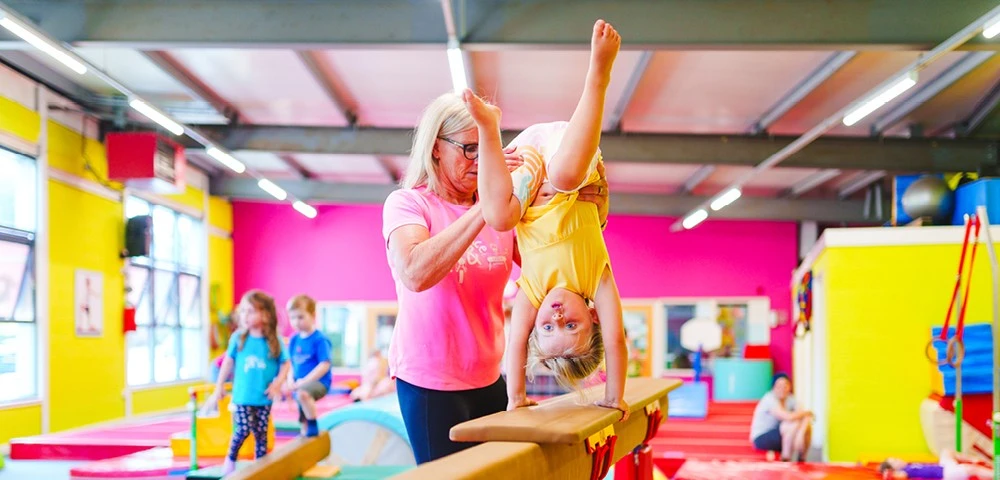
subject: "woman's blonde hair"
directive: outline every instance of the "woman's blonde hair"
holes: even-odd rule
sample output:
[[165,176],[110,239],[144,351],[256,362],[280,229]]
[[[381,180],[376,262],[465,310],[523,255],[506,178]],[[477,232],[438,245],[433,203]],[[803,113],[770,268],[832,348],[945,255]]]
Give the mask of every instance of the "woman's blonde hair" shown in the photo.
[[300,294],[293,297],[287,302],[286,309],[289,311],[297,309],[302,310],[313,316],[316,316],[316,303],[314,299],[307,295],[303,294]]
[[432,191],[436,191],[438,184],[438,159],[433,157],[433,150],[438,137],[447,137],[476,127],[474,121],[469,113],[461,96],[455,93],[447,93],[438,97],[425,108],[415,131],[408,164],[401,181],[401,187],[406,188],[413,188],[425,185]]
[[600,329],[595,326],[592,330],[589,344],[583,352],[568,350],[555,355],[544,355],[538,345],[537,330],[532,330],[528,342],[528,359],[527,372],[531,373],[540,364],[552,372],[558,384],[569,390],[579,390],[583,381],[590,376],[601,367],[604,361],[605,349]]

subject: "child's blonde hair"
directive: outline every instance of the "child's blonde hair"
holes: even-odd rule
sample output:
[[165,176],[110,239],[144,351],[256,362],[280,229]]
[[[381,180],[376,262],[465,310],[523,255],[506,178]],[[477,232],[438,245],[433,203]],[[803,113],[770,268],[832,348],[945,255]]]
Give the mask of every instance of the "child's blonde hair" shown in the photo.
[[[242,297],[241,302],[250,305],[254,308],[263,312],[265,318],[263,328],[264,336],[269,348],[269,353],[272,358],[279,358],[281,353],[281,348],[280,341],[277,334],[277,316],[274,298],[260,290],[250,290]],[[236,334],[239,335],[238,346],[238,351],[242,351],[250,330],[244,327]]]
[[553,373],[556,380],[560,385],[569,390],[578,390],[582,382],[600,368],[604,361],[605,349],[601,332],[596,326],[592,330],[589,344],[584,352],[566,351],[556,355],[543,355],[538,345],[537,330],[533,329],[528,339],[528,359],[527,372],[530,377],[536,366],[541,364]]
[[286,309],[289,311],[297,309],[302,310],[313,316],[316,316],[316,303],[314,299],[307,295],[303,294],[299,294],[291,298],[287,303]]

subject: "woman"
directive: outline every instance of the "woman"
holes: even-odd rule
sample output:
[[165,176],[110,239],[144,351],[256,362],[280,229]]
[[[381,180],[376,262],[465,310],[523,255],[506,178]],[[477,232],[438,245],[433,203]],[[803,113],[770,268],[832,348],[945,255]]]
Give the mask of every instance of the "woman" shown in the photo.
[[779,372],[774,378],[771,390],[765,394],[755,408],[751,425],[750,438],[756,448],[770,452],[780,451],[782,460],[795,459],[803,462],[811,441],[811,421],[814,413],[807,411],[796,411],[795,399],[791,394],[792,385],[787,375]]
[[[414,135],[409,165],[400,188],[387,196],[383,213],[383,235],[387,245],[387,256],[396,287],[399,311],[389,350],[390,376],[396,379],[400,408],[418,465],[448,455],[473,445],[453,442],[448,438],[451,427],[469,420],[507,409],[506,387],[499,373],[504,344],[503,291],[517,257],[512,231],[500,233],[486,226],[476,199],[478,164],[478,131],[459,94],[444,94],[433,101],[423,113]],[[602,205],[607,199],[606,181],[581,192],[581,199]],[[522,163],[507,150],[508,168],[513,169]]]

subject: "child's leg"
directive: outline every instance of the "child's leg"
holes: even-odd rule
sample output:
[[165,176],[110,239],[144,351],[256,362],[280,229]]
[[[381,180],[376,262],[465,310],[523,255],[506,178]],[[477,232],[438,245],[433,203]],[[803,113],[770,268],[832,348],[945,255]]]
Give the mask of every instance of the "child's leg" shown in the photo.
[[799,422],[794,420],[781,421],[780,428],[782,443],[781,459],[786,460],[791,459],[795,451],[795,441],[798,436],[798,433],[800,426]]
[[250,435],[252,427],[252,415],[251,411],[253,407],[237,405],[236,410],[233,414],[233,422],[234,426],[233,433],[227,456],[229,460],[235,462],[239,451],[246,439]]
[[557,190],[570,191],[579,187],[587,177],[589,166],[596,153],[600,142],[606,93],[611,77],[612,68],[620,46],[620,37],[613,27],[601,19],[594,24],[590,64],[582,95],[570,120],[559,147],[549,162],[547,172],[549,180]]
[[326,393],[326,389],[320,382],[312,382],[295,391],[295,393],[303,418],[303,423],[305,427],[305,436],[314,436],[318,435],[318,429],[316,421],[316,400],[323,397]]
[[794,447],[797,454],[801,456],[803,460],[808,453],[811,442],[811,423],[806,419],[802,419],[800,425],[801,425],[797,434]]
[[268,443],[267,433],[270,416],[271,405],[265,406],[250,407],[253,411],[251,427],[255,440],[255,458],[259,459],[267,455]]

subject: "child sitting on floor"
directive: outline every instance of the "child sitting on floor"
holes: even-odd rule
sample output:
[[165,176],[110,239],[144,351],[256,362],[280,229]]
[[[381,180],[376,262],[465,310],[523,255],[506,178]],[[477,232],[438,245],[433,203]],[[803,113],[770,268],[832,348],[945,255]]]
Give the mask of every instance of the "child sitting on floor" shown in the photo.
[[879,466],[879,470],[884,479],[932,479],[955,480],[988,480],[993,478],[993,470],[985,461],[947,449],[940,451],[938,464],[920,463],[909,463],[896,458],[889,458]]

